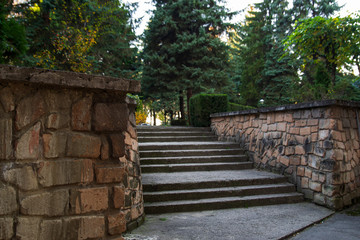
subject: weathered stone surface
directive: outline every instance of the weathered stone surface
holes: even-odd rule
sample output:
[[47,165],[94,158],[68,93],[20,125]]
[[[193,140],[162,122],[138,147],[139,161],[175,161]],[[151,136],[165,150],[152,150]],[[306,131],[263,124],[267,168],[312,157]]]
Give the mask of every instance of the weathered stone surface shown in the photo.
[[314,193],[314,202],[317,204],[322,205],[326,205],[326,204],[325,196],[323,194],[319,193]]
[[40,92],[39,92],[32,96],[21,100],[16,109],[16,120],[15,125],[17,130],[19,130],[28,125],[34,122],[44,115],[46,112],[46,105],[44,100],[43,97]]
[[322,184],[317,182],[311,181],[309,181],[309,188],[317,192],[321,192],[322,190]]
[[79,221],[78,235],[78,239],[102,239],[103,236],[104,238],[105,232],[105,220],[103,216],[90,216],[86,217],[83,217],[77,221]]
[[10,119],[0,119],[0,159],[8,159],[11,157],[12,151],[12,120]]
[[71,192],[71,202],[72,210],[75,214],[86,213],[96,211],[106,210],[108,207],[108,188],[106,187],[100,187],[98,188],[79,189],[73,190]]
[[39,233],[40,222],[40,218],[34,217],[19,217],[18,220],[18,222],[16,230],[16,237],[23,240],[31,240],[38,239]]
[[64,239],[62,225],[62,221],[60,220],[43,220],[40,225],[40,229],[39,240],[59,239]]
[[101,154],[101,158],[102,160],[106,160],[109,159],[110,155],[110,147],[109,142],[104,136],[102,139]]
[[0,239],[5,240],[10,240],[13,236],[14,232],[13,231],[13,218],[7,217],[3,218],[0,218]]
[[110,135],[110,136],[112,147],[112,155],[115,159],[116,158],[124,156],[125,152],[125,145],[124,136],[121,134],[114,134]]
[[279,159],[280,163],[284,164],[285,166],[289,166],[290,160],[288,157],[284,156],[280,156]]
[[94,177],[93,174],[93,166],[92,160],[86,159],[80,160],[53,161],[42,162],[38,164],[38,172],[39,182],[42,186],[46,187],[58,185],[63,185],[79,183],[88,183],[92,182]]
[[93,123],[96,131],[124,131],[127,129],[127,125],[129,117],[129,111],[126,104],[114,103],[104,104],[106,103],[99,103],[95,105],[94,121]]
[[49,129],[55,129],[55,130],[68,127],[70,122],[70,116],[68,112],[66,111],[61,112],[51,113],[48,117],[46,123],[46,127]]
[[101,140],[100,137],[90,135],[80,134],[75,133],[69,135],[67,141],[67,156],[71,157],[90,158],[98,158],[100,155],[101,144]]
[[45,158],[57,158],[65,155],[66,144],[67,140],[67,133],[55,132],[53,133],[43,134],[43,138],[44,154]]
[[6,88],[0,89],[0,101],[2,105],[5,112],[10,112],[14,110],[15,108],[15,101],[14,96],[10,88],[8,87],[4,87]]
[[17,210],[16,192],[15,189],[9,186],[1,186],[0,184],[0,200],[1,198],[0,205],[0,215],[10,214],[11,213]]
[[108,233],[111,235],[117,235],[122,233],[126,231],[126,223],[125,214],[121,212],[120,213],[108,216]]
[[143,213],[143,207],[142,205],[140,206],[132,206],[131,211],[131,219],[134,220],[138,219]]
[[26,159],[28,160],[37,159],[39,155],[40,149],[40,143],[39,145],[40,138],[40,134],[41,124],[42,123],[38,122],[20,137],[21,138],[17,141],[16,148],[16,152],[15,154],[16,158],[21,160]]
[[20,189],[25,190],[33,190],[38,188],[38,184],[36,175],[32,167],[30,166],[24,166],[24,167],[5,170],[3,173],[4,179],[8,182],[17,185]]
[[55,216],[59,216],[64,215],[66,210],[69,203],[69,195],[67,190],[55,190],[55,191],[36,194],[25,196],[23,198],[20,202],[21,208],[21,213],[25,215],[32,215]]
[[99,183],[103,183],[122,182],[123,180],[124,175],[125,171],[125,168],[120,166],[98,166],[95,168],[96,176],[96,181]]
[[115,186],[113,192],[113,203],[115,208],[121,208],[125,207],[125,188],[122,186]]
[[92,100],[92,96],[88,96],[75,103],[72,107],[72,128],[73,130],[86,131],[90,131],[91,129],[91,114]]
[[127,131],[133,139],[136,139],[137,137],[137,133],[135,128],[131,125],[130,121],[129,120],[127,127]]

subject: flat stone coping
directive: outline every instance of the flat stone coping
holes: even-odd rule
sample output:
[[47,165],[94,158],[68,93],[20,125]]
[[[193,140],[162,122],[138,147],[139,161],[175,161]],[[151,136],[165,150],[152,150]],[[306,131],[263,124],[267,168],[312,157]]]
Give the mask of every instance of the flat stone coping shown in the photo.
[[[167,240],[171,239],[186,240],[206,240],[211,239],[218,240],[222,239],[231,240],[261,240],[266,239],[271,240],[286,239],[296,233],[332,215],[333,211],[324,208],[311,203],[302,202],[304,203],[274,205],[245,208],[237,208],[221,210],[195,212],[175,213],[170,213],[154,215],[146,215],[146,220],[144,224],[130,233],[124,235],[125,240]],[[326,239],[324,238],[314,238],[310,237],[309,239]],[[317,235],[322,235],[322,231]],[[347,228],[344,224],[342,227]]]
[[37,68],[22,67],[5,65],[0,65],[0,81],[4,80],[9,81],[29,83],[33,83],[56,86],[77,88],[90,89],[109,90],[127,93],[137,93],[141,91],[141,86],[140,81],[104,76],[87,74],[54,70],[50,70]]
[[278,112],[291,110],[295,110],[308,109],[322,107],[334,106],[347,107],[351,107],[360,108],[360,102],[353,101],[333,100],[321,100],[323,101],[318,101],[308,102],[296,104],[278,106],[272,107],[268,107],[255,109],[239,111],[215,113],[210,115],[211,118],[232,116],[243,115],[273,112]]

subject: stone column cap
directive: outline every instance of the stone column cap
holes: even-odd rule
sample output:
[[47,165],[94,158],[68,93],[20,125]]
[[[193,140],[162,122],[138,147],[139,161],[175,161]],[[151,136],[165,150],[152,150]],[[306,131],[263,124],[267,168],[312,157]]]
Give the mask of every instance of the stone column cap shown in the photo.
[[109,90],[118,92],[131,93],[139,93],[141,90],[141,86],[140,81],[97,75],[88,74],[55,70],[51,70],[36,68],[14,66],[4,65],[0,64],[0,81],[13,81],[39,84],[56,86],[88,89]]
[[240,115],[255,114],[262,113],[275,112],[279,112],[291,110],[310,109],[314,108],[332,106],[349,107],[360,108],[360,102],[356,101],[334,100],[322,100],[318,101],[314,101],[295,104],[284,105],[280,106],[267,107],[254,109],[240,111],[228,112],[215,113],[210,115],[211,118],[221,117],[234,116]]

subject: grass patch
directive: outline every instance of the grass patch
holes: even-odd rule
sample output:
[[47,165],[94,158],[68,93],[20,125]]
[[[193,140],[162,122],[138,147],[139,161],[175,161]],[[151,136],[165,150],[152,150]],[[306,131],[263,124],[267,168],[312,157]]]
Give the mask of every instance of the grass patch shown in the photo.
[[354,209],[347,211],[346,212],[347,215],[352,216],[360,216],[360,205],[358,206]]
[[168,219],[166,218],[159,218],[160,221],[166,221]]

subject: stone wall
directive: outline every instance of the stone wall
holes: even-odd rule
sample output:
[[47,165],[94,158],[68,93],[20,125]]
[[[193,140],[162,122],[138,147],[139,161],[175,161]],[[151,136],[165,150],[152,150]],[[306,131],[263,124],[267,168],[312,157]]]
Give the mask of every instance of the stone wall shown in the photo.
[[296,184],[298,191],[304,193],[305,197],[317,203],[333,209],[340,209],[353,203],[360,197],[360,166],[359,159],[360,155],[359,142],[359,120],[357,115],[360,110],[360,103],[331,100],[301,104],[228,113],[218,113],[212,115],[212,128],[221,140],[238,142],[247,150],[250,157],[257,167],[289,176],[290,181]]
[[121,235],[124,231],[134,228],[143,221],[144,213],[137,136],[135,125],[135,102],[126,97],[127,92],[140,92],[140,82],[122,79],[39,69],[13,67],[0,65],[0,239],[122,239]]

